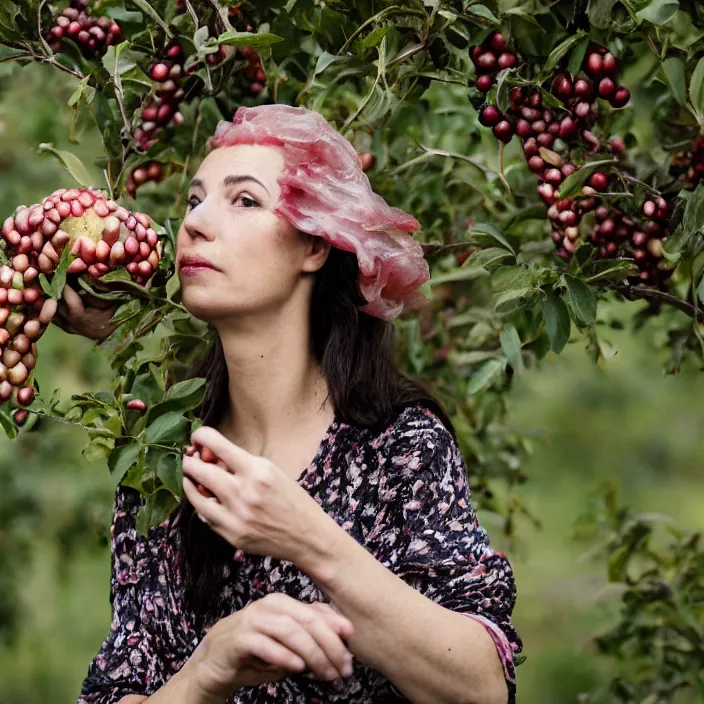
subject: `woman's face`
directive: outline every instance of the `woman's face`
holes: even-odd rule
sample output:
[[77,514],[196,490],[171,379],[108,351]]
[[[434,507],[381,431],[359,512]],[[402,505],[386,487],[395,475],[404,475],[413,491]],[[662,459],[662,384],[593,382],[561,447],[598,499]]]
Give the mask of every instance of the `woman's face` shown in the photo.
[[177,245],[177,262],[184,306],[196,317],[209,322],[230,317],[273,312],[283,307],[301,287],[311,285],[310,277],[301,277],[302,272],[316,272],[325,261],[329,247],[322,239],[301,234],[288,221],[273,214],[280,195],[278,180],[285,163],[280,148],[255,145],[238,145],[215,149],[204,159],[189,188],[186,214],[178,234]]

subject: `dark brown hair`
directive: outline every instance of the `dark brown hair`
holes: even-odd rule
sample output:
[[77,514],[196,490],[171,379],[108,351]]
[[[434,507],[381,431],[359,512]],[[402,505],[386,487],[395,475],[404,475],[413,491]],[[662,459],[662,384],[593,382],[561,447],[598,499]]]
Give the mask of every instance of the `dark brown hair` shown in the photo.
[[[396,364],[393,324],[359,311],[365,301],[359,292],[357,259],[354,254],[332,247],[326,262],[315,275],[310,315],[313,352],[325,375],[337,421],[383,432],[405,407],[420,404],[432,410],[455,436],[454,427],[439,403],[423,385],[400,372]],[[178,527],[184,548],[181,555],[187,602],[197,618],[207,620],[209,609],[223,585],[223,566],[232,565],[233,547],[198,519],[191,504],[184,498],[172,517]],[[217,425],[228,405],[228,374],[220,342],[217,338],[205,362],[193,374],[207,378],[207,393],[198,414],[206,425]]]

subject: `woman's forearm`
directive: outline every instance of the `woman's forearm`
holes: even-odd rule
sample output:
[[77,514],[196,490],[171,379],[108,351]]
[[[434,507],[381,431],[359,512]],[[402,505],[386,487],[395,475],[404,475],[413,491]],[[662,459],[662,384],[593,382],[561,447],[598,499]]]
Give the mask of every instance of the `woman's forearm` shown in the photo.
[[482,625],[471,619],[440,606],[411,587],[374,558],[369,552],[337,525],[338,530],[336,542],[312,554],[306,564],[299,566],[317,581],[333,603],[355,626],[355,633],[349,642],[351,650],[364,663],[380,671],[414,703],[483,704],[505,704],[508,696],[501,664],[494,643]]

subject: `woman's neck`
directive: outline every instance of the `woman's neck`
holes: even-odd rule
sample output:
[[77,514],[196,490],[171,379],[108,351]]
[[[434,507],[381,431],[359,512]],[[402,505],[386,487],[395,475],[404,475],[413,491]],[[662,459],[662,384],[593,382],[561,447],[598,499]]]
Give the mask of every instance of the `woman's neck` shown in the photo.
[[241,326],[237,329],[227,328],[218,330],[221,341],[229,379],[229,402],[219,427],[220,431],[230,440],[253,454],[264,456],[275,454],[280,444],[288,441],[303,429],[311,428],[313,433],[321,427],[327,428],[335,416],[331,403],[327,401],[328,389],[324,374],[311,352],[308,327],[278,321],[265,326],[258,325],[256,330],[248,330]]

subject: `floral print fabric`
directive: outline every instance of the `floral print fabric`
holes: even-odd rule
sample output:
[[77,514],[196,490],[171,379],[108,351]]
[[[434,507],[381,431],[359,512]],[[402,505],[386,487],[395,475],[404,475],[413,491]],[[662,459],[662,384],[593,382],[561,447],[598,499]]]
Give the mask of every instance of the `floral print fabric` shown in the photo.
[[[510,618],[517,594],[511,566],[503,554],[493,551],[471,505],[465,463],[452,436],[435,414],[419,405],[406,408],[381,435],[337,420],[332,423],[313,460],[298,481],[339,524],[391,571],[436,603],[480,622],[492,637],[502,662],[509,690],[509,704],[515,703],[514,658],[522,646]],[[197,620],[185,605],[183,584],[178,568],[178,540],[176,531],[167,532],[166,523],[151,529],[146,539],[136,535],[135,521],[140,499],[135,489],[117,487],[111,539],[112,562],[110,595],[113,616],[108,636],[89,666],[77,704],[115,704],[127,694],[151,695],[164,685],[185,663],[205,634],[194,627]],[[312,680],[299,674],[271,683],[238,690],[227,704],[377,704],[409,701],[380,673],[356,661],[353,677],[335,682]],[[288,561],[233,551],[233,564],[226,570],[227,582],[215,607],[221,619],[272,592],[282,592],[305,602],[329,601],[313,580]]]

